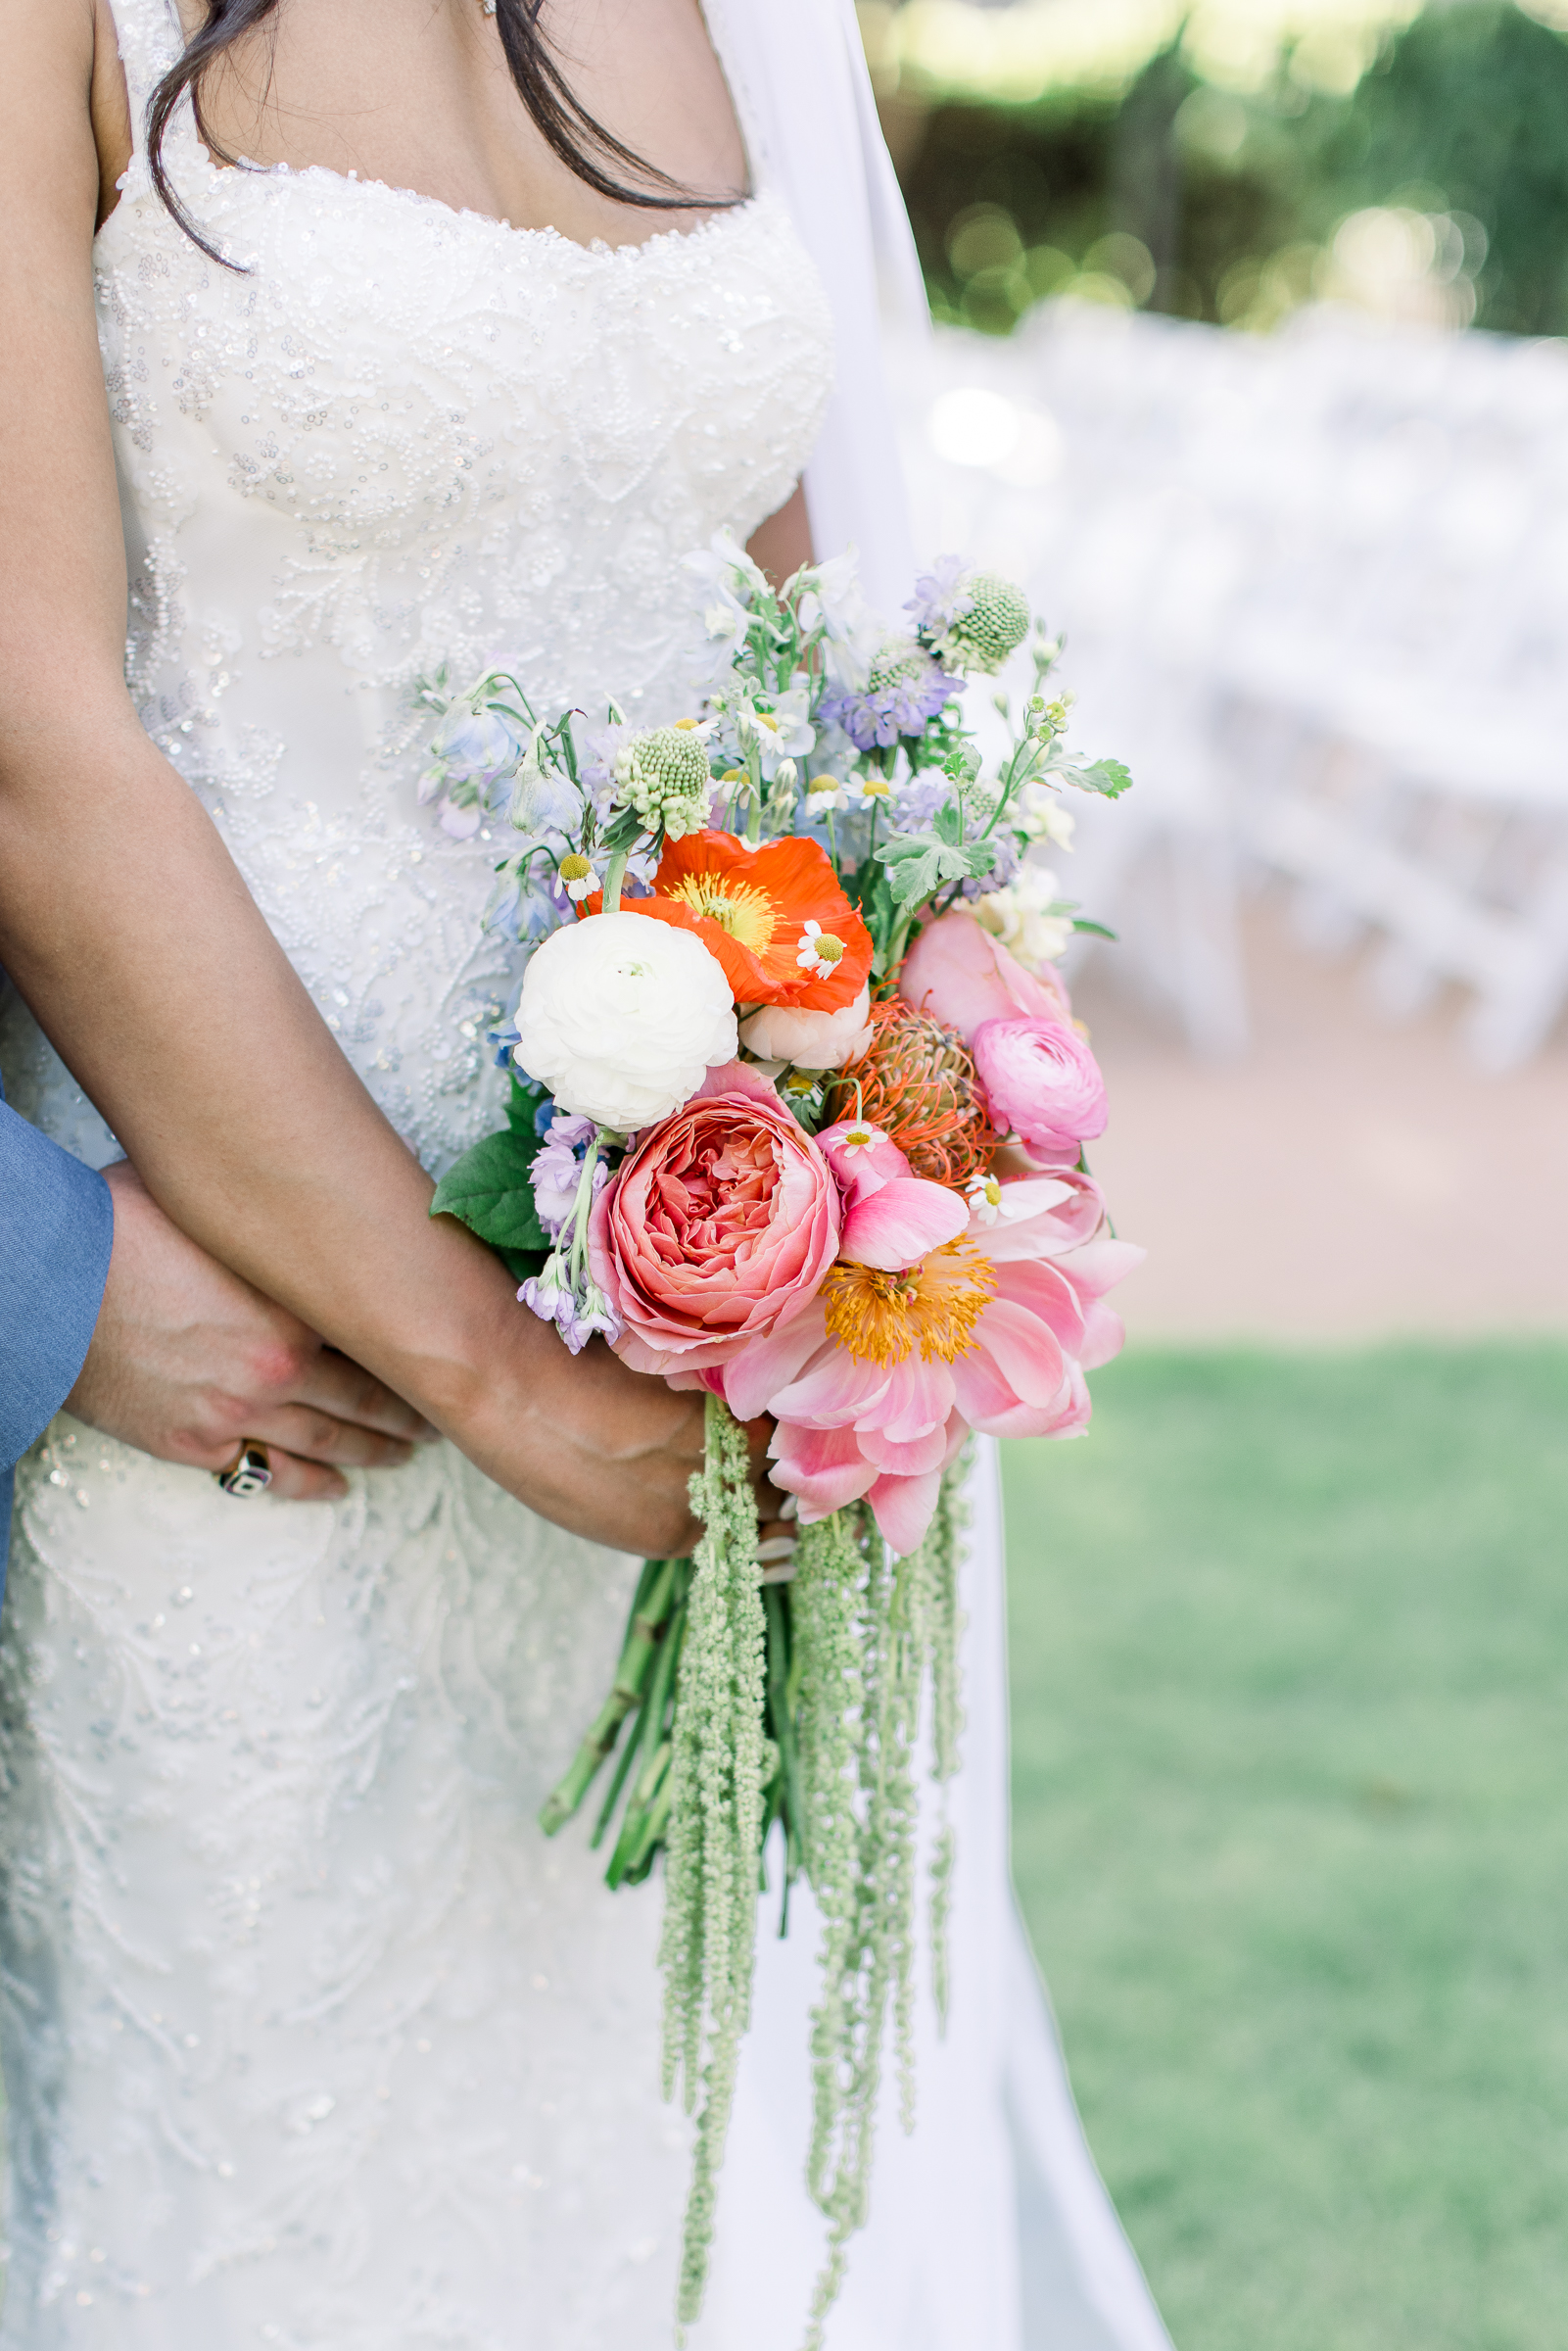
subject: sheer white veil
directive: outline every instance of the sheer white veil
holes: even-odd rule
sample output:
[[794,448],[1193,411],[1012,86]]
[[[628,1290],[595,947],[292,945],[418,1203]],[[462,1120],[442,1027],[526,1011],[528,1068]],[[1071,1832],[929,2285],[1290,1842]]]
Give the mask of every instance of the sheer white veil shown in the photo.
[[855,544],[869,600],[891,619],[912,590],[914,562],[883,350],[884,323],[906,336],[927,330],[927,305],[904,204],[879,126],[852,0],[705,0],[704,13],[748,144],[755,185],[781,194],[824,283],[834,318],[835,391],[804,480],[816,550],[824,557]]

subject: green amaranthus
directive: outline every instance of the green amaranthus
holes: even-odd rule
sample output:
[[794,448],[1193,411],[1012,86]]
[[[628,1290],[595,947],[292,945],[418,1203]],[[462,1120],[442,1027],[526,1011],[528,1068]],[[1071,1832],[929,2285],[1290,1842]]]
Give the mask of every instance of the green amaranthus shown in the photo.
[[[957,1580],[963,1518],[962,1468],[948,1472],[927,1540],[910,1558],[892,1560],[868,1509],[857,1505],[800,1532],[790,1582],[763,1582],[746,1437],[720,1400],[708,1399],[705,1468],[692,1482],[692,1505],[705,1529],[693,1560],[649,1560],[642,1568],[612,1691],[541,1817],[550,1835],[573,1816],[617,1745],[621,1752],[592,1839],[597,1848],[626,1799],[606,1873],[610,1886],[639,1882],[666,1854],[664,2087],[698,2118],[678,2292],[679,2321],[694,2321],[702,2301],[741,2038],[749,2018],[759,1887],[770,1831],[782,1830],[781,1933],[786,1929],[790,1884],[804,1873],[822,1916],[821,1990],[809,2028],[814,2106],[807,2187],[830,2223],[828,2256],[813,2297],[806,2351],[815,2351],[843,2276],[848,2240],[867,2219],[877,2106],[890,2021],[905,2130],[914,2125],[913,2019],[918,1860],[917,1749],[928,1681],[932,1774],[941,1784],[958,1768]],[[932,1974],[940,2013],[947,2004],[945,1927],[954,1849],[944,1822],[931,1864]]]

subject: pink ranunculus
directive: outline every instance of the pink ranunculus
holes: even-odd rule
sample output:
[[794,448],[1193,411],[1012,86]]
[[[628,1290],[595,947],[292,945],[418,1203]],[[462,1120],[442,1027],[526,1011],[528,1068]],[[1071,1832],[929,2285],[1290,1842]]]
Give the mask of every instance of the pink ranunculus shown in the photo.
[[[1120,1321],[1101,1302],[1103,1293],[1142,1259],[1142,1250],[1107,1238],[1099,1191],[1087,1177],[1066,1174],[1003,1184],[1004,1209],[989,1225],[971,1226],[967,1245],[939,1247],[909,1271],[907,1346],[902,1353],[868,1319],[864,1353],[844,1342],[845,1316],[831,1287],[788,1325],[741,1350],[711,1377],[739,1418],[771,1411],[779,1424],[771,1446],[774,1483],[795,1494],[804,1524],[866,1497],[887,1541],[902,1555],[919,1546],[935,1508],[941,1469],[955,1458],[969,1427],[996,1435],[1071,1436],[1086,1427],[1090,1406],[1084,1371],[1110,1359],[1120,1344]],[[863,1279],[875,1307],[874,1273],[840,1264],[836,1281]]]
[[809,1305],[838,1251],[841,1218],[838,1188],[827,1160],[757,1072],[736,1062],[711,1071],[702,1088],[684,1108],[643,1132],[594,1206],[588,1234],[592,1274],[626,1326],[614,1349],[634,1369],[664,1373],[701,1370],[784,1328]]
[[1024,969],[1001,942],[964,907],[956,907],[925,926],[907,954],[898,976],[899,992],[908,1003],[956,1031],[968,1044],[986,1021],[1029,1016],[1066,1022],[1070,1020],[1070,1005],[1065,986],[1050,968],[1038,977]]
[[1078,1144],[1103,1134],[1107,1122],[1106,1088],[1098,1065],[1085,1039],[1072,1028],[1056,1018],[1017,1017],[984,1022],[972,1039],[971,1048],[995,1128],[1002,1132],[1015,1131],[1034,1150],[1076,1153]]

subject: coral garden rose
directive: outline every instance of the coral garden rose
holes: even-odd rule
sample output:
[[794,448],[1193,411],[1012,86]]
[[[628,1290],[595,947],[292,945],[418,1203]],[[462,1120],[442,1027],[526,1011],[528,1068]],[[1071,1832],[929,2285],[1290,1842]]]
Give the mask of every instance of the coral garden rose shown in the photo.
[[899,973],[899,992],[908,1003],[956,1031],[969,1045],[984,1022],[1029,1016],[1069,1022],[1071,1008],[1065,987],[1050,967],[1038,975],[1025,970],[1002,942],[965,908],[956,907],[926,926],[912,945]]
[[836,1011],[805,1010],[784,1005],[766,1005],[742,1024],[740,1033],[746,1048],[762,1060],[789,1063],[808,1070],[838,1069],[862,1056],[874,1039],[869,983],[852,1003]]
[[594,1206],[589,1232],[590,1270],[625,1326],[615,1350],[634,1369],[667,1373],[719,1364],[748,1342],[782,1329],[806,1309],[838,1252],[841,1218],[839,1191],[828,1160],[755,1071],[737,1062],[711,1073],[695,1100],[641,1135]]
[[815,841],[792,836],[753,848],[727,833],[705,830],[667,844],[653,880],[653,895],[627,901],[634,916],[656,921],[696,936],[725,969],[736,1003],[835,1013],[855,1002],[869,979],[874,945],[864,924],[845,896],[825,851]]
[[1017,1018],[988,1021],[976,1032],[972,1047],[977,1075],[998,1131],[1015,1132],[1034,1150],[1075,1156],[1079,1145],[1104,1133],[1108,1117],[1105,1082],[1087,1042],[1074,1029],[1056,1019]]
[[551,934],[530,958],[517,1007],[514,1062],[548,1090],[561,1110],[625,1133],[664,1118],[698,1090],[710,1066],[729,1063],[736,1053],[737,1032],[728,979],[700,940],[689,933],[656,929],[621,912],[569,925]]

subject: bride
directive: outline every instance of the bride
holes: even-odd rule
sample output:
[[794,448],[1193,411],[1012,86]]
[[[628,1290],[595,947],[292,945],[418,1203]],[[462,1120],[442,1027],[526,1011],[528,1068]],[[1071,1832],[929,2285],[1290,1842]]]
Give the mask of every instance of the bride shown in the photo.
[[[481,933],[492,846],[447,838],[419,807],[410,685],[444,665],[458,682],[502,655],[546,709],[619,694],[651,719],[675,714],[691,644],[679,559],[729,524],[776,574],[857,537],[875,595],[891,603],[909,578],[876,354],[876,253],[910,284],[909,246],[843,0],[1,0],[0,179],[8,330],[0,346],[0,956],[13,983],[0,1041],[12,1100],[93,1165],[124,1156],[186,1233],[416,1405],[446,1439],[322,1502],[234,1496],[62,1415],[22,1466],[0,1665],[0,1896],[12,2248],[2,2351],[597,2351],[668,2344],[687,2133],[657,2092],[656,1896],[607,1894],[581,1836],[545,1844],[533,1819],[605,1682],[638,1552],[684,1549],[700,1410],[593,1349],[571,1361],[484,1249],[427,1210],[431,1176],[498,1120],[486,1034],[516,987],[506,944]],[[1166,2341],[1084,2149],[1007,1887],[999,1520],[981,1483],[968,1594],[970,1757],[961,1795],[953,2025],[920,2049],[923,2121],[909,2141],[886,2122],[872,2218],[828,2332],[832,2351],[1157,2351]],[[822,2238],[802,2186],[810,1921],[764,1951],[699,2342],[717,2351],[792,2351]]]

